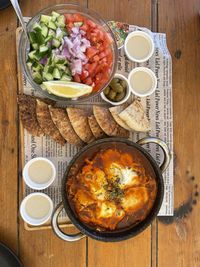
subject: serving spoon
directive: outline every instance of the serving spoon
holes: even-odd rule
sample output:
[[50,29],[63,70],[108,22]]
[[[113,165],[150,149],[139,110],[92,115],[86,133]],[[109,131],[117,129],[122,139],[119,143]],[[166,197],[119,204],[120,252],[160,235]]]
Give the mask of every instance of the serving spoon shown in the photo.
[[17,15],[22,27],[24,32],[27,39],[29,39],[27,30],[26,25],[24,21],[22,13],[18,3],[18,0],[10,0],[11,3],[15,11],[16,15]]

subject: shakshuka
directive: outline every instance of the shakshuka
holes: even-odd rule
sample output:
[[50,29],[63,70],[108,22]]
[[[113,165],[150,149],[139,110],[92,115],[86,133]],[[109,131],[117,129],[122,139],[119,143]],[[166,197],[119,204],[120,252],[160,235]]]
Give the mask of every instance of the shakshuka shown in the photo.
[[111,148],[113,147],[98,151],[92,158],[86,158],[83,165],[75,176],[70,176],[67,182],[67,188],[69,202],[71,207],[79,219],[88,226],[100,231],[111,231],[123,229],[137,224],[146,218],[150,211],[155,201],[157,192],[157,185],[154,171],[151,165],[144,155],[139,151],[123,150],[117,147]]

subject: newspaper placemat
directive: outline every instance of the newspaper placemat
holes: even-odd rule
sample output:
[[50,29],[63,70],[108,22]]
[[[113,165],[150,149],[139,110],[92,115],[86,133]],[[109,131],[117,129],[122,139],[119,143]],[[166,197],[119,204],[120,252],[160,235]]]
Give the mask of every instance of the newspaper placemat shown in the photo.
[[[150,121],[152,130],[148,133],[131,133],[130,140],[135,142],[140,139],[148,135],[158,137],[166,142],[172,152],[172,159],[168,168],[164,174],[165,191],[164,198],[159,214],[159,216],[172,216],[174,207],[173,198],[173,123],[172,100],[172,64],[171,57],[166,44],[166,35],[163,33],[151,33],[148,29],[135,26],[129,24],[129,31],[140,30],[148,32],[153,38],[155,46],[155,51],[152,57],[147,62],[140,64],[131,62],[125,55],[123,47],[119,50],[119,56],[117,68],[117,72],[127,76],[130,71],[135,67],[140,66],[144,66],[149,68],[156,74],[158,81],[157,88],[154,94],[148,97],[140,99],[146,110],[148,117]],[[55,206],[61,201],[61,181],[66,167],[75,154],[78,152],[79,148],[68,144],[62,147],[47,136],[37,137],[31,136],[25,129],[23,132],[23,142],[24,164],[33,158],[42,156],[48,158],[55,164],[57,172],[57,178],[53,184],[47,189],[43,191],[51,197]],[[161,149],[155,145],[148,145],[144,148],[151,154],[159,165],[162,162],[163,156]],[[22,91],[23,93],[42,97],[40,96],[30,85],[24,76],[23,77]],[[88,109],[91,104],[105,104],[99,96],[92,98],[89,102],[84,102],[81,106]],[[60,221],[70,222],[64,211],[60,217]],[[25,196],[34,191],[26,186],[24,192]]]

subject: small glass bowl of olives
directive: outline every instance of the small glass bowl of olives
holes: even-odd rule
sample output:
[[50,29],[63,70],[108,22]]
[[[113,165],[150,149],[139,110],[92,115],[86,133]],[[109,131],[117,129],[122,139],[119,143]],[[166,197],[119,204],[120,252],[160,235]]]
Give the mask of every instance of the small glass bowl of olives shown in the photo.
[[130,91],[128,79],[123,75],[121,74],[115,74],[114,77],[110,83],[104,90],[101,94],[102,99],[109,103],[113,105],[120,105],[127,101],[130,96]]

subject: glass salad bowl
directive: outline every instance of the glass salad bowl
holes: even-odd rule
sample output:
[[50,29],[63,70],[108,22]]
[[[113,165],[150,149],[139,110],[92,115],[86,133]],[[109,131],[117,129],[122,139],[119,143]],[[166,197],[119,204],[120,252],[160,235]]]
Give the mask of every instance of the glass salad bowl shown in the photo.
[[[42,10],[38,13],[28,22],[27,26],[27,30],[29,33],[34,30],[37,22],[41,22],[41,15],[50,16],[54,12],[58,13],[61,15],[68,14],[70,17],[70,14],[77,14],[84,17],[88,22],[96,24],[101,28],[104,33],[106,32],[108,37],[110,38],[109,48],[110,54],[110,67],[108,72],[104,75],[107,75],[106,79],[100,75],[99,78],[100,82],[98,88],[84,95],[77,97],[72,98],[68,97],[58,96],[46,90],[41,81],[38,83],[37,79],[35,79],[35,74],[28,64],[30,57],[30,50],[33,45],[30,38],[28,40],[23,32],[20,39],[19,48],[19,60],[26,78],[30,84],[34,89],[45,97],[51,99],[55,101],[63,101],[67,103],[72,104],[83,101],[85,101],[101,93],[108,85],[114,76],[116,71],[118,55],[118,51],[116,42],[113,33],[107,24],[105,20],[94,11],[78,5],[74,4],[60,4],[51,6]],[[43,64],[42,71],[40,68],[40,77],[42,77],[42,81],[50,81],[53,76],[44,74],[44,66]],[[104,69],[103,65],[104,60],[99,59],[100,51],[96,57],[91,58],[98,60],[96,65],[93,64],[93,66],[102,66],[102,74]],[[98,81],[94,70],[88,70],[88,73],[86,70],[86,76],[90,73],[91,77],[95,77],[96,81]],[[84,80],[80,80],[72,76],[72,81],[84,83]],[[58,76],[54,73],[53,79],[62,80],[58,72]],[[63,48],[55,47],[54,46],[54,50],[57,51]],[[86,83],[94,87],[94,81],[91,85],[91,79],[90,84],[86,82]],[[85,31],[84,35],[88,37],[86,30],[83,28]],[[81,24],[77,26],[80,31],[81,28]],[[51,30],[52,33],[52,29],[48,29],[48,34]],[[93,44],[91,41],[90,43],[91,47]],[[66,65],[67,64],[72,64],[67,61]],[[102,49],[100,45],[98,49]],[[90,65],[92,66],[93,60]],[[67,20],[66,16],[64,20]],[[86,50],[83,52],[87,52],[87,48]],[[64,71],[62,69],[62,74]],[[44,62],[40,63],[45,64]],[[45,68],[48,69],[48,66]]]

